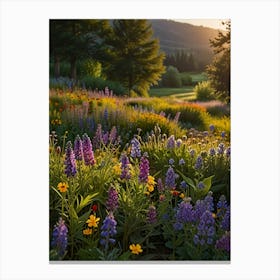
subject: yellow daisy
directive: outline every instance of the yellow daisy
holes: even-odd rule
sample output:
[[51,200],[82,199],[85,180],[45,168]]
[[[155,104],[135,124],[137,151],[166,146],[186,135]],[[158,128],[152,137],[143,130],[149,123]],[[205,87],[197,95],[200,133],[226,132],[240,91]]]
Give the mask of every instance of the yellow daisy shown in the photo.
[[98,224],[100,220],[100,218],[96,218],[96,216],[94,215],[90,215],[89,219],[85,222],[88,224],[88,227],[93,227],[97,228],[98,226]]
[[135,244],[131,244],[129,247],[129,250],[130,248],[132,254],[137,254],[138,256],[138,254],[143,252],[143,251],[140,244],[136,244],[135,246]]
[[67,183],[61,182],[60,182],[57,187],[60,192],[63,193],[67,191],[68,187],[69,187]]
[[92,229],[88,228],[86,229],[84,229],[83,232],[84,235],[91,235],[92,233]]

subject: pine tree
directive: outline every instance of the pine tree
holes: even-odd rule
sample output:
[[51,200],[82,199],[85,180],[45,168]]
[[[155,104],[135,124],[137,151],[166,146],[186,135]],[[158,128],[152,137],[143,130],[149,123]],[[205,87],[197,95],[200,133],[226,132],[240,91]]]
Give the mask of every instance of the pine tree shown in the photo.
[[77,73],[76,75],[77,62],[78,60],[89,56],[98,45],[101,45],[100,40],[101,36],[106,29],[109,25],[107,21],[103,20],[50,20],[50,56],[53,56],[55,63],[55,77],[59,76],[59,64],[61,60],[65,61],[70,62],[71,71],[70,76],[72,79],[76,79]]
[[113,20],[112,33],[107,43],[111,46],[110,49],[112,61],[111,66],[108,72],[110,78],[119,81],[127,88],[129,95],[135,94],[143,95],[147,95],[150,86],[157,84],[157,83],[165,69],[163,65],[164,54],[159,52],[159,40],[152,38],[153,32],[150,24],[145,20]]
[[212,40],[210,40],[210,44],[213,49],[215,56],[213,60],[212,64],[207,67],[207,74],[210,80],[212,86],[215,90],[215,94],[217,98],[228,103],[230,102],[230,41],[231,25],[230,21],[226,21],[228,22],[222,23],[226,25],[226,33],[219,32],[217,37]]

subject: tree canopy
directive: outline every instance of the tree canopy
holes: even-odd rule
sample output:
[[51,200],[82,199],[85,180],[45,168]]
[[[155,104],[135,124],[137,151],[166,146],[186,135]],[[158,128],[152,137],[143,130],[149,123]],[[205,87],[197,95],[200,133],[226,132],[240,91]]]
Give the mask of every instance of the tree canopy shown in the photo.
[[213,49],[215,56],[213,60],[212,64],[207,67],[207,74],[210,80],[211,84],[214,89],[214,94],[216,98],[228,103],[230,102],[230,49],[231,25],[230,21],[222,23],[226,25],[226,33],[219,32],[217,37],[212,40],[210,40],[210,44]]
[[142,95],[146,95],[151,85],[157,84],[157,83],[165,69],[163,65],[164,54],[159,51],[159,40],[152,38],[153,32],[150,24],[145,20],[114,20],[112,26],[112,33],[108,41],[108,45],[110,46],[111,62],[111,66],[107,73],[111,79],[120,81],[127,89],[130,95],[137,94]]

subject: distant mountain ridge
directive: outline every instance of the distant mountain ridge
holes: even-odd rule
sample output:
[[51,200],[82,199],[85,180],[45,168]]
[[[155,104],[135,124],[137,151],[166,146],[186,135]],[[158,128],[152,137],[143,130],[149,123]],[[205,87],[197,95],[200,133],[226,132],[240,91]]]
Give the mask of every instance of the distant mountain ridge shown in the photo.
[[162,50],[168,53],[176,52],[176,50],[186,49],[189,50],[203,50],[208,51],[210,50],[209,39],[213,38],[217,36],[219,30],[207,27],[199,26],[192,25],[187,23],[177,22],[173,20],[168,20],[156,19],[154,20],[150,20],[152,27],[154,31],[154,36],[160,40],[160,46]]

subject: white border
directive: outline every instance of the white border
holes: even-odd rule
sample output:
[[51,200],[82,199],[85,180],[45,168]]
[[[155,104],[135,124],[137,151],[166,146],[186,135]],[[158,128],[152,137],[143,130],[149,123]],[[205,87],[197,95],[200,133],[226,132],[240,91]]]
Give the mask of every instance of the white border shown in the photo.
[[[279,131],[279,1],[105,1],[1,1],[1,154],[1,175],[0,212],[1,216],[0,271],[0,279],[114,279],[257,279],[280,279],[279,262]],[[88,265],[81,264],[55,265],[48,263],[48,18],[73,18],[232,18],[232,259],[230,264],[172,264],[168,265],[142,264],[116,265],[112,264]]]

